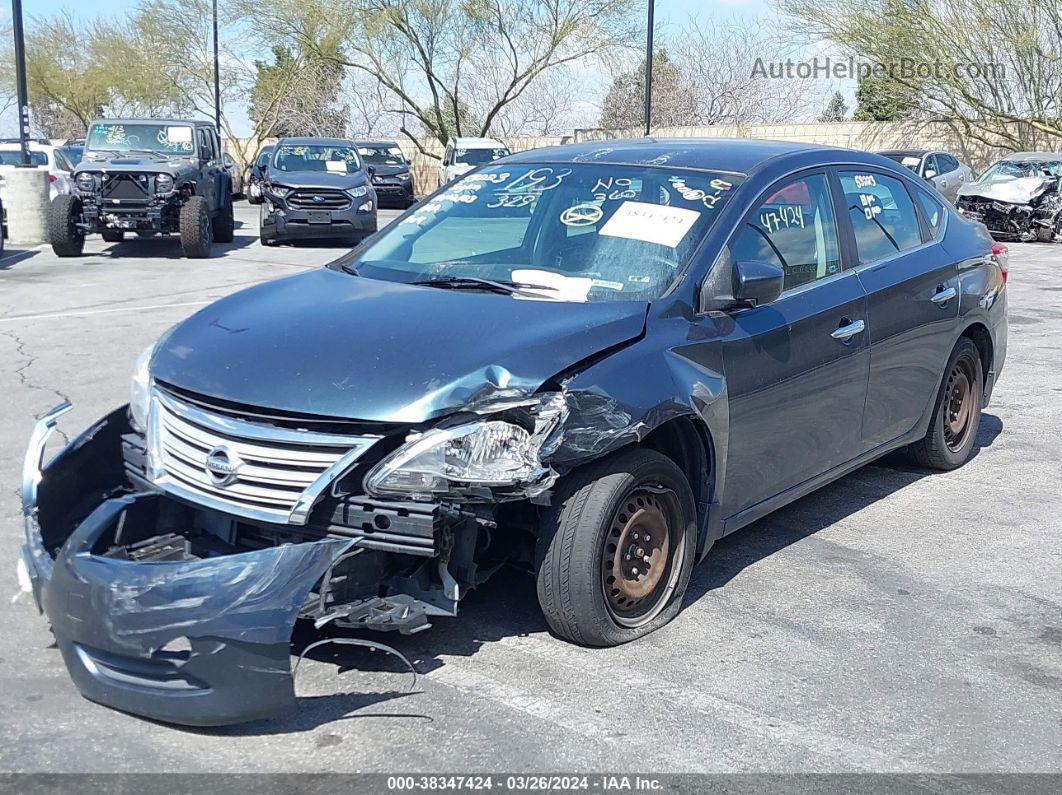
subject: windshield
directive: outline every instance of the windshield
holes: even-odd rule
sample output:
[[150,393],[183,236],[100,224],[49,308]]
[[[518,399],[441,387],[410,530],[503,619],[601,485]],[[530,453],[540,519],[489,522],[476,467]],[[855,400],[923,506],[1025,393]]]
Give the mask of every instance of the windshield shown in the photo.
[[674,281],[741,179],[736,176],[710,172],[641,167],[573,163],[560,165],[492,165],[461,178],[385,231],[353,265],[360,275],[402,282],[471,278],[516,283],[523,292],[515,296],[580,301],[650,300],[661,295]]
[[357,151],[365,163],[372,165],[395,165],[399,166],[407,164],[400,148],[396,146],[391,145],[389,146],[369,147],[359,146]]
[[185,155],[194,152],[193,127],[186,125],[171,125],[156,123],[124,123],[96,122],[91,125],[85,147],[86,151],[108,151],[112,152],[145,151]]
[[352,147],[343,145],[289,144],[276,147],[273,156],[273,167],[284,172],[308,171],[319,172],[332,172],[344,174],[356,172],[362,167],[357,153]]
[[457,148],[454,152],[454,163],[478,165],[488,163],[510,154],[510,152],[506,147],[488,149],[484,148],[470,149]]
[[76,165],[81,162],[84,152],[84,147],[80,146],[65,146],[61,149],[66,155],[72,165]]
[[1035,162],[999,161],[990,167],[979,180],[989,182],[1036,176],[1062,176],[1062,162],[1041,161]]
[[[21,164],[21,153],[20,149],[5,149],[0,151],[0,165],[9,166],[16,166]],[[36,150],[29,150],[30,163],[35,166],[43,166],[48,165],[48,158],[46,153]]]
[[919,156],[896,153],[883,153],[885,157],[899,163],[912,171],[917,172],[921,159]]

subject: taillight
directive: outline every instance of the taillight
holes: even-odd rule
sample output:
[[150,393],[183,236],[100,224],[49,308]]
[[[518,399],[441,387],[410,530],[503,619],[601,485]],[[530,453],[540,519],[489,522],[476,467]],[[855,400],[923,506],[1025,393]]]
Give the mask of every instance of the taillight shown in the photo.
[[994,242],[992,248],[992,258],[999,266],[1001,270],[1004,286],[1007,282],[1009,273],[1009,249],[1005,244]]
[[50,183],[55,183],[57,178],[53,175],[49,174],[48,177]]

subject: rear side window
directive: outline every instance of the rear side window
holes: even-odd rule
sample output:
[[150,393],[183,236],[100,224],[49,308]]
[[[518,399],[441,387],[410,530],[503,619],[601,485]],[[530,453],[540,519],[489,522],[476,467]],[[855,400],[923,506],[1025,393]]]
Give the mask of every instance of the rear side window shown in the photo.
[[839,272],[841,268],[835,220],[825,175],[816,174],[770,189],[767,196],[748,218],[729,248],[731,262],[753,261],[770,263],[781,267],[785,275],[783,290],[789,290]]
[[901,180],[876,173],[847,171],[838,173],[855,236],[860,265],[870,263],[922,245],[921,232],[912,199]]
[[915,194],[920,205],[924,216],[930,229],[929,239],[936,239],[939,235],[943,219],[943,207],[926,192],[916,189]]

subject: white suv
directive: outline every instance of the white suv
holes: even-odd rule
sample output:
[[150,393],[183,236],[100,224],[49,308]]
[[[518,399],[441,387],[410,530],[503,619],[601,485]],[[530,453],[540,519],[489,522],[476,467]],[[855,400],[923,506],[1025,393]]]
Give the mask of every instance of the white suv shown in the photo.
[[501,142],[493,138],[459,137],[448,142],[439,168],[440,186],[447,184],[467,172],[480,165],[488,163],[510,154],[510,150]]

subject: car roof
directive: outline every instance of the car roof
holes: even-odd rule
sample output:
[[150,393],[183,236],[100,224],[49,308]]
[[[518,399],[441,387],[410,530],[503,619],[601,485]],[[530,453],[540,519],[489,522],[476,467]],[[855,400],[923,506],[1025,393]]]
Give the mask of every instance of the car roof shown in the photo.
[[1003,157],[997,162],[1014,161],[1032,162],[1043,161],[1057,162],[1062,160],[1062,153],[1040,152],[1017,152]]
[[165,118],[106,118],[93,120],[92,124],[101,123],[105,123],[112,124],[116,123],[125,124],[136,124],[153,123],[175,125],[191,125],[199,127],[207,127],[214,128],[213,122],[202,120],[176,119]]
[[[528,162],[559,161],[604,163],[618,165],[668,166],[721,171],[733,173],[747,173],[769,160],[811,152],[820,152],[831,155],[833,160],[859,161],[870,163],[880,162],[875,154],[815,144],[755,139],[723,138],[640,138],[598,141],[528,150],[505,158],[505,162]],[[830,158],[823,157],[821,162],[829,162]]]
[[886,149],[882,150],[877,150],[877,153],[886,156],[894,155],[905,156],[912,156],[921,157],[928,153],[937,151],[936,150],[920,149]]
[[466,148],[474,148],[478,147],[485,148],[504,148],[505,144],[498,140],[493,138],[481,137],[458,137],[451,139],[451,143],[456,146],[460,146]]
[[354,142],[350,139],[322,137],[303,136],[305,137],[286,137],[279,140],[276,146],[285,145],[308,145],[331,146],[353,146]]
[[[28,147],[30,150],[45,151],[49,151],[60,147],[55,146],[50,144],[40,143],[36,141],[28,141]],[[0,143],[0,150],[8,151],[9,150],[19,150],[22,146],[18,143]]]
[[357,146],[370,147],[398,147],[396,140],[384,139],[354,139],[353,143]]

